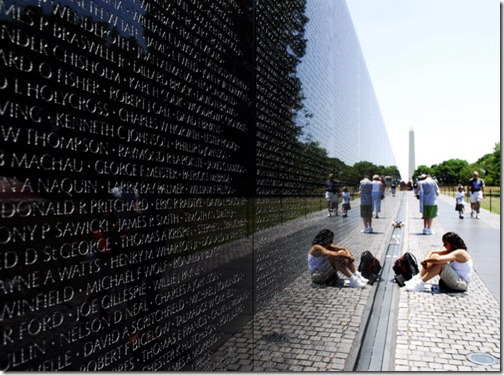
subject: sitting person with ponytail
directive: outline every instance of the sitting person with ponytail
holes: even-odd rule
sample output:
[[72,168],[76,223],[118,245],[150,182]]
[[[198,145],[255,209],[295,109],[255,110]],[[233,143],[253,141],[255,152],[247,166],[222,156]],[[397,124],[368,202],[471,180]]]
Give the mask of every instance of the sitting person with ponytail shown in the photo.
[[328,229],[324,229],[317,234],[308,253],[308,267],[313,282],[317,284],[333,284],[337,277],[337,271],[339,271],[349,278],[351,287],[364,288],[368,281],[356,269],[354,262],[355,259],[349,250],[343,247],[333,244],[334,237],[334,233]]
[[442,238],[444,249],[431,251],[424,260],[420,262],[421,266],[420,273],[416,275],[405,283],[405,289],[411,291],[424,291],[425,283],[436,275],[440,276],[440,285],[455,291],[466,291],[471,280],[473,269],[473,262],[467,250],[467,247],[463,240],[454,232],[446,232]]

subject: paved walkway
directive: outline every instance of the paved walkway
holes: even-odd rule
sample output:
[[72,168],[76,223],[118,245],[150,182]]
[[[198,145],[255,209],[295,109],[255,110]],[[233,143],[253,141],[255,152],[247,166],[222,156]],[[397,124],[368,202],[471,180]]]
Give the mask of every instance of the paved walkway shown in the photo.
[[[340,282],[336,287],[318,287],[310,283],[309,273],[305,272],[281,293],[276,295],[242,330],[231,337],[201,370],[276,371],[350,371],[354,370],[377,284],[361,289],[347,288]],[[477,273],[468,292],[460,294],[432,293],[414,293],[400,290],[397,324],[396,335],[394,368],[382,370],[411,371],[500,371],[500,362],[492,366],[476,365],[465,358],[470,353],[482,352],[500,358],[500,305]],[[383,202],[381,218],[373,220],[374,234],[362,234],[358,203],[354,203],[348,218],[337,217],[327,218],[325,212],[320,213],[321,226],[325,226],[337,233],[336,242],[349,248],[358,256],[365,250],[370,250],[378,259],[383,259],[392,231],[391,222],[396,219],[400,203],[406,206],[407,217],[404,232],[404,251],[409,251],[421,258],[430,250],[442,246],[441,235],[450,229],[443,227],[442,218],[434,221],[435,236],[421,236],[423,222],[418,211],[418,202],[411,192],[399,192],[395,197],[387,196]],[[487,218],[485,213],[480,221],[494,220],[496,215]],[[495,243],[498,257],[500,247]],[[437,279],[432,279],[431,284],[437,284]]]
[[[465,239],[478,232],[481,225],[485,222],[493,225],[499,216],[483,211],[480,220],[470,218],[467,214],[465,220],[460,220],[454,209],[454,198],[441,196],[439,200],[440,208],[440,217],[433,222],[434,236],[422,236],[423,221],[418,210],[418,200],[410,198],[406,201],[408,212],[408,220],[405,228],[406,238],[403,252],[408,251],[414,253],[418,259],[423,258],[430,250],[442,248],[441,236],[448,231],[455,231],[466,241],[470,252],[475,260],[475,276],[467,293],[442,294],[412,293],[401,289],[397,333],[395,371],[500,371],[500,362],[492,366],[481,366],[467,360],[467,355],[473,353],[488,353],[500,359],[500,304],[483,282],[481,277],[488,271],[478,266],[477,259],[472,250],[477,247],[477,243],[472,244]],[[498,241],[493,243],[494,268],[500,268],[500,245]],[[455,228],[444,226],[447,221],[446,213],[465,226]],[[439,276],[428,282],[435,285],[439,282]],[[494,232],[501,232],[495,227]],[[489,244],[483,243],[488,248]]]

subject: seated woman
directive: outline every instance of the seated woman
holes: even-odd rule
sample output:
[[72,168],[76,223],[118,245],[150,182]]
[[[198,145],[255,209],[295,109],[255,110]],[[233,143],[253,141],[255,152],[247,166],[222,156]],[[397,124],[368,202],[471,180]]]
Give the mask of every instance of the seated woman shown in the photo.
[[471,280],[473,269],[473,261],[468,253],[466,245],[462,239],[454,232],[448,232],[443,235],[442,239],[445,249],[432,251],[427,256],[421,263],[422,268],[420,273],[416,275],[405,284],[405,289],[412,291],[423,291],[426,282],[434,276],[439,275],[443,283],[450,289],[457,291],[466,291]]
[[313,283],[322,284],[332,283],[337,277],[337,271],[339,271],[349,278],[351,287],[363,288],[367,284],[368,280],[362,277],[359,271],[358,273],[354,264],[355,259],[349,250],[343,247],[333,244],[334,236],[333,232],[325,228],[317,234],[308,253],[308,267]]

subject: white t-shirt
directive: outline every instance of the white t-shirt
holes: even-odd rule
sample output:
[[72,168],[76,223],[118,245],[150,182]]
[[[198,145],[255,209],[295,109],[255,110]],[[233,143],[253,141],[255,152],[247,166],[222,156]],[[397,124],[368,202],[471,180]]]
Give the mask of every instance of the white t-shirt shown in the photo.
[[344,192],[343,195],[343,203],[345,204],[349,204],[350,202],[350,198],[351,196],[349,192]]
[[380,192],[381,194],[381,187],[382,185],[380,181],[373,180],[372,183],[372,191],[373,193]]
[[459,192],[456,192],[455,196],[456,200],[456,204],[460,204],[464,205],[464,194],[465,193],[457,191]]

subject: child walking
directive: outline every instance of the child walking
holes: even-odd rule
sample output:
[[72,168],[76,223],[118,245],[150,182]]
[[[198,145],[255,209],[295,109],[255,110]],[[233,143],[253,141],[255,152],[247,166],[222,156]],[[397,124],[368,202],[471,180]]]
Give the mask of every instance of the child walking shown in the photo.
[[465,193],[463,185],[459,185],[458,190],[455,195],[456,203],[456,205],[455,210],[459,212],[459,217],[460,219],[464,219],[464,207],[465,209],[464,199]]
[[351,209],[350,202],[350,197],[351,197],[347,187],[344,187],[342,196],[343,200],[342,208],[343,210],[343,217],[347,217],[347,211]]

